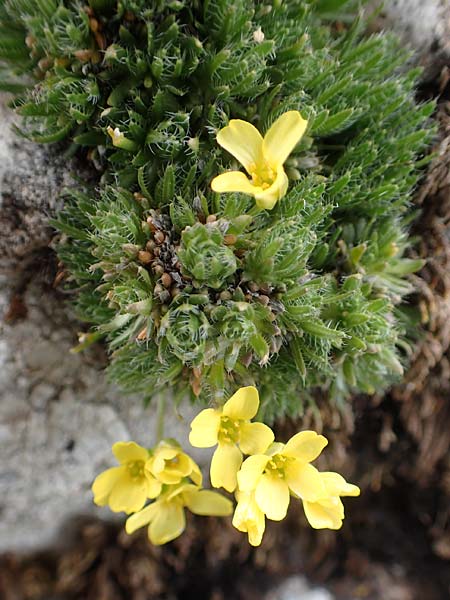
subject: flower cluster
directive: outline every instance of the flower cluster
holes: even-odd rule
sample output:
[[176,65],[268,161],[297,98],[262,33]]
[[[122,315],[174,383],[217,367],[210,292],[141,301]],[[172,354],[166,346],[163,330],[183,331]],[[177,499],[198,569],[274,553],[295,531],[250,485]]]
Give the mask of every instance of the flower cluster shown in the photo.
[[[291,496],[302,500],[306,517],[313,528],[340,529],[344,516],[344,509],[340,496],[358,496],[360,491],[357,486],[347,483],[343,477],[333,472],[320,472],[310,463],[316,459],[328,442],[326,438],[313,431],[303,431],[293,436],[286,444],[275,442],[272,430],[265,424],[251,421],[257,413],[259,406],[259,398],[257,389],[251,386],[239,389],[220,409],[205,409],[191,423],[190,444],[199,447],[210,447],[217,444],[211,463],[210,476],[213,487],[222,487],[230,492],[235,492],[237,503],[232,524],[239,530],[248,533],[250,545],[260,545],[265,528],[265,518],[280,522],[286,515]],[[243,462],[243,453],[249,455]]]
[[[120,465],[109,469],[99,475],[93,483],[94,502],[100,506],[108,505],[113,512],[134,513],[126,520],[126,532],[131,533],[141,527],[148,525],[148,535],[151,542],[156,545],[164,544],[178,537],[185,529],[185,507],[195,514],[217,516],[229,516],[233,510],[231,501],[216,492],[202,489],[202,475],[197,464],[175,444],[164,441],[150,451],[133,442],[119,442],[113,445],[113,452]],[[147,500],[151,501],[146,507]]]
[[[343,477],[333,472],[320,472],[311,464],[319,455],[328,442],[325,437],[313,431],[303,431],[295,435],[285,444],[276,441],[272,430],[263,423],[252,421],[259,409],[259,394],[254,386],[240,388],[221,408],[209,408],[202,411],[192,420],[189,440],[193,446],[203,448],[216,446],[210,466],[211,485],[235,494],[237,502],[232,523],[237,529],[248,534],[250,544],[256,546],[261,543],[265,528],[265,517],[278,522],[286,516],[291,496],[302,501],[306,517],[313,528],[339,529],[345,517],[341,496],[357,496],[361,492],[357,486],[347,483]],[[150,451],[132,442],[119,442],[113,445],[113,453],[121,465],[109,469],[98,476],[93,484],[94,502],[101,506],[108,505],[115,512],[134,513],[126,521],[126,532],[131,533],[147,524],[150,541],[157,545],[173,540],[181,534],[185,527],[184,507],[197,515],[226,516],[232,514],[232,502],[217,492],[202,489],[202,475],[197,464],[174,442],[163,441]]]

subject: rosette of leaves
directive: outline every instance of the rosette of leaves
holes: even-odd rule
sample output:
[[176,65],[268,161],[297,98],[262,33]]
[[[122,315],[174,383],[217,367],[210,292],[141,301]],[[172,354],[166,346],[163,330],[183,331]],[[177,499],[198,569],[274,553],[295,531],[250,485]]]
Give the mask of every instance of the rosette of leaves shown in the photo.
[[[193,189],[187,189],[182,175],[176,179],[170,197],[163,198],[163,208],[154,209],[144,195],[110,187],[94,205],[89,195],[79,193],[69,200],[57,226],[73,238],[61,247],[60,256],[80,288],[78,306],[81,318],[94,324],[93,333],[82,338],[80,349],[100,336],[106,338],[112,352],[110,374],[126,388],[150,396],[169,385],[204,402],[237,384],[258,382],[271,402],[262,407],[267,419],[286,412],[295,414],[315,387],[328,388],[335,399],[343,399],[353,388],[369,392],[379,389],[402,370],[398,349],[405,328],[398,312],[400,298],[412,289],[404,277],[420,265],[403,256],[406,240],[401,222],[389,219],[378,229],[375,220],[356,219],[354,226],[334,224],[336,240],[324,263],[324,239],[334,213],[322,177],[312,174],[292,189],[283,205],[269,213],[255,213],[252,200],[235,194],[218,203],[216,195],[208,191],[200,204]],[[81,212],[87,217],[82,230],[84,238],[76,233]],[[202,273],[210,273],[211,280],[202,280]]]
[[[213,221],[207,224],[197,223],[191,227],[185,227],[181,237],[181,243],[178,255],[184,277],[191,277],[194,287],[206,286],[214,289],[218,289],[224,286],[227,279],[234,274],[237,268],[237,262],[235,254],[227,244],[232,244],[235,238],[230,234],[226,239],[221,229],[221,224]],[[228,224],[224,223],[224,228],[228,229]]]
[[[45,0],[45,11],[29,0],[6,0],[0,12],[6,32],[6,16],[14,25],[0,48],[5,67],[21,75],[14,53],[26,57],[39,81],[15,100],[28,135],[42,141],[67,137],[75,147],[89,146],[88,155],[105,174],[100,194],[88,190],[70,197],[56,224],[66,237],[59,254],[66,267],[68,284],[77,288],[79,315],[93,326],[81,341],[80,348],[103,336],[111,353],[110,374],[128,390],[143,392],[148,398],[167,385],[204,403],[239,385],[256,384],[262,392],[264,417],[298,412],[316,389],[326,390],[339,402],[353,390],[373,391],[389,384],[402,371],[407,321],[401,300],[413,289],[406,277],[421,264],[407,258],[411,194],[427,159],[424,153],[433,133],[428,121],[434,106],[415,103],[414,88],[419,72],[404,67],[408,55],[389,34],[364,36],[364,22],[334,24],[349,3],[339,0],[272,2],[229,0],[153,2],[130,0],[82,3]],[[211,178],[236,164],[216,143],[216,132],[232,118],[249,120],[263,133],[286,110],[299,110],[308,121],[307,132],[284,166],[290,180],[288,193],[271,212],[257,211],[251,198],[240,194],[218,195],[209,190]]]

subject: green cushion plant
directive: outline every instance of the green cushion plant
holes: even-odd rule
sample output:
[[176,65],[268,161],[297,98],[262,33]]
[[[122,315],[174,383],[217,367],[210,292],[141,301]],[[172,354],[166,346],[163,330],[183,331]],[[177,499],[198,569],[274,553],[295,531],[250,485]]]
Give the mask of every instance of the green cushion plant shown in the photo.
[[[111,354],[110,375],[127,390],[142,393],[147,399],[167,386],[204,404],[225,397],[238,386],[257,384],[262,397],[260,416],[268,421],[278,416],[299,414],[317,390],[326,391],[332,401],[341,402],[353,391],[372,393],[385,388],[401,373],[408,328],[404,298],[414,290],[407,277],[422,264],[408,258],[408,226],[414,216],[410,201],[433,131],[429,121],[434,105],[416,103],[414,93],[419,71],[407,67],[408,54],[390,34],[365,35],[365,19],[347,21],[355,3],[338,0],[190,0],[92,0],[88,3],[66,0],[5,0],[0,8],[1,86],[16,94],[13,104],[23,117],[22,134],[39,142],[67,141],[67,151],[83,153],[102,174],[99,188],[70,193],[55,225],[65,236],[59,254],[70,274],[69,285],[77,288],[77,314],[93,327],[82,339],[79,348],[103,337]],[[290,186],[271,211],[258,208],[251,196],[240,193],[219,194],[211,190],[212,178],[238,165],[216,141],[217,134],[234,118],[250,122],[263,133],[287,111],[299,111],[308,124],[305,134],[284,165]]]

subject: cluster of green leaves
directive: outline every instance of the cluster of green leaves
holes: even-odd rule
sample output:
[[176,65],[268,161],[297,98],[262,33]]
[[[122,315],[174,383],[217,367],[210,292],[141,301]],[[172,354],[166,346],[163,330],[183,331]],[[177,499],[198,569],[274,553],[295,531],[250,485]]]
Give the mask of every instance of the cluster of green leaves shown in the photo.
[[[10,75],[2,75],[3,87],[26,86],[15,101],[27,135],[38,141],[70,140],[72,150],[87,146],[91,160],[104,170],[104,184],[97,198],[93,192],[71,194],[56,225],[68,238],[59,253],[78,289],[78,314],[94,326],[80,346],[105,336],[111,352],[111,374],[124,388],[150,396],[168,385],[205,403],[240,385],[254,383],[262,390],[264,418],[297,413],[318,387],[340,401],[354,389],[370,393],[386,386],[402,371],[400,348],[404,343],[404,320],[400,316],[402,298],[412,290],[406,277],[421,264],[404,257],[408,247],[407,226],[411,218],[410,200],[432,132],[428,121],[434,106],[416,104],[413,93],[418,71],[405,69],[407,54],[389,34],[364,36],[364,22],[334,26],[338,13],[350,5],[343,0],[170,0],[90,0],[89,5],[67,0],[5,0],[0,14],[0,59]],[[233,117],[252,121],[263,133],[286,110],[299,110],[308,121],[307,133],[286,163],[290,190],[271,212],[257,211],[251,198],[240,194],[217,195],[209,189],[210,179],[234,163],[215,143],[216,132]],[[32,71],[39,81],[30,86],[22,77]]]

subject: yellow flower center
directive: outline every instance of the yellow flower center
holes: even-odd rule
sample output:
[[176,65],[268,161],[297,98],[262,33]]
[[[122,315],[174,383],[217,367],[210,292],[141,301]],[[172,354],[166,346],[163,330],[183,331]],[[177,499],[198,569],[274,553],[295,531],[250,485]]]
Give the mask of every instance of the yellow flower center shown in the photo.
[[145,465],[144,461],[135,461],[133,462],[129,462],[127,465],[129,472],[131,477],[136,480],[141,478],[144,477],[144,465]]
[[283,456],[280,454],[275,454],[267,464],[265,471],[268,474],[281,478],[285,478],[285,469],[289,462],[293,460],[292,458]]
[[257,164],[253,163],[250,164],[248,169],[251,176],[253,184],[264,189],[268,189],[274,182],[276,178],[276,173],[266,161]]
[[164,470],[170,471],[173,469],[177,470],[177,469],[179,465],[180,461],[178,456],[173,457],[173,458],[164,460]]
[[220,425],[218,434],[218,438],[219,442],[226,443],[237,443],[239,436],[239,421],[234,421],[227,416],[223,416],[220,421]]

